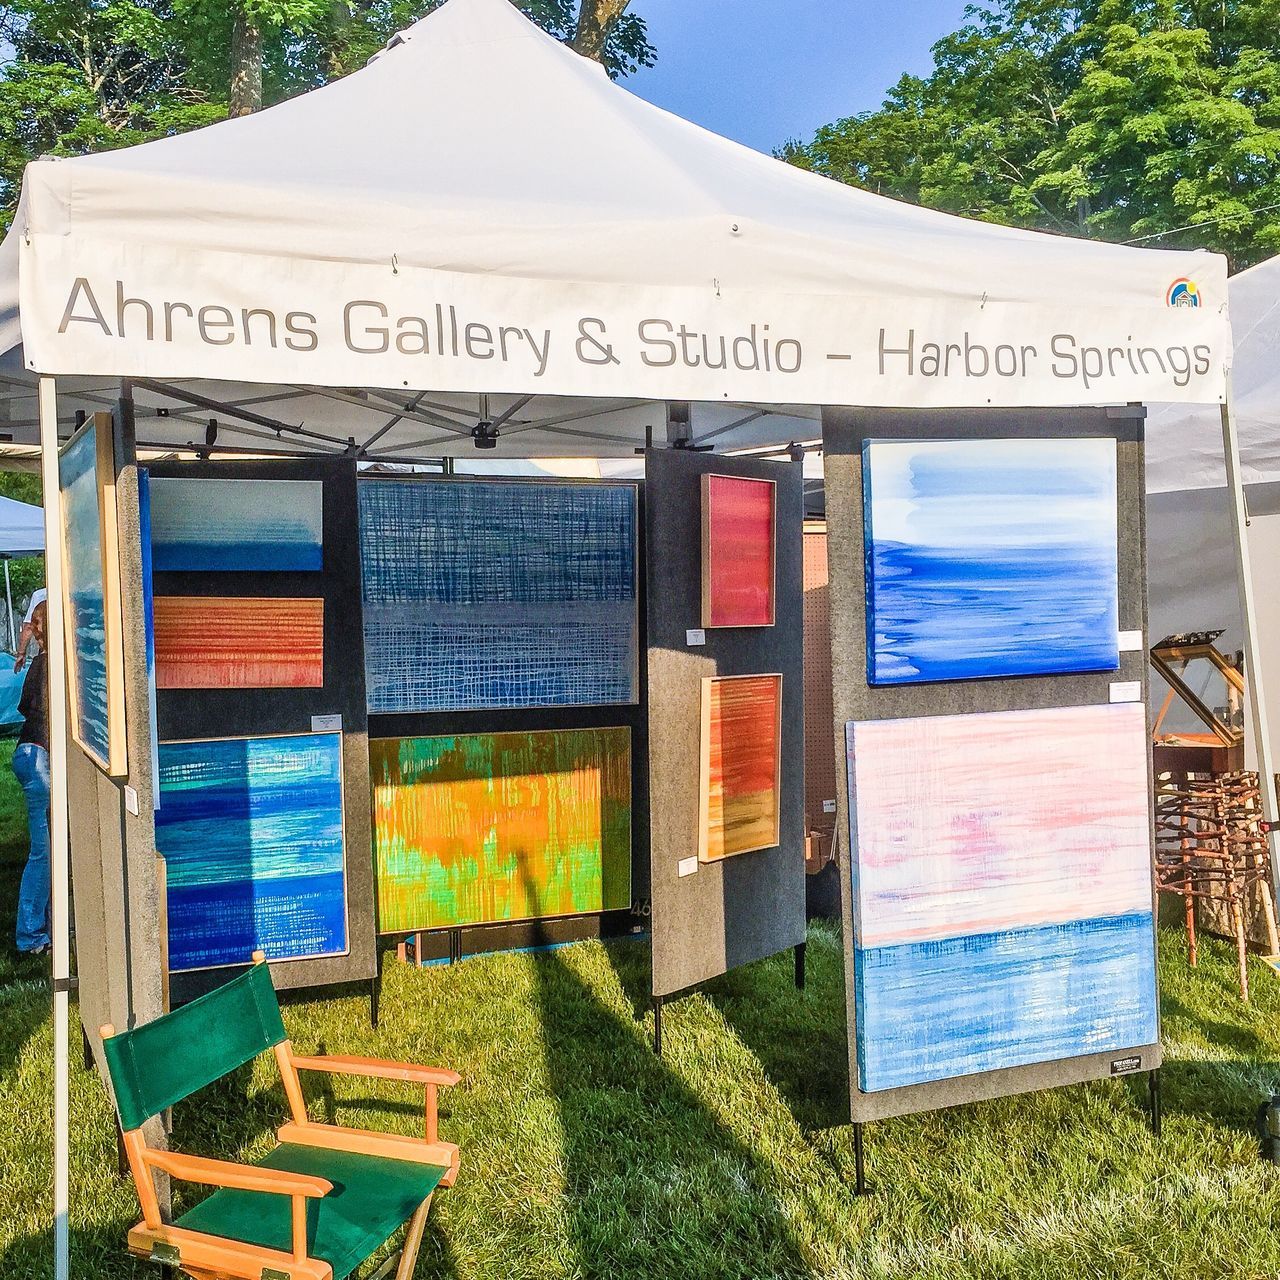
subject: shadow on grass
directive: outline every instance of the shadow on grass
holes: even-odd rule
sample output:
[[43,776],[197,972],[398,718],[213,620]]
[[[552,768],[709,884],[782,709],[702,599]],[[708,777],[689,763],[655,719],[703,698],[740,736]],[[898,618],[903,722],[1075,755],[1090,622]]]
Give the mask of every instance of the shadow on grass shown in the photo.
[[[129,1256],[125,1246],[127,1231],[135,1221],[131,1220],[118,1226],[101,1226],[90,1229],[73,1226],[69,1238],[70,1274],[76,1280],[109,1275],[114,1280],[166,1280],[159,1266]],[[0,1276],[26,1279],[51,1276],[54,1251],[54,1236],[51,1228],[16,1239],[0,1256]]]
[[813,930],[807,952],[805,989],[796,989],[792,951],[729,972],[703,988],[739,1040],[751,1051],[803,1130],[811,1131],[849,1124],[848,1056],[841,952],[818,930]]
[[[605,1005],[558,950],[532,955],[548,1074],[562,1129],[568,1233],[576,1257],[566,1260],[566,1272],[591,1277],[706,1275],[731,1280],[801,1280],[812,1275],[773,1191],[776,1174],[722,1125],[696,1095],[650,1051],[644,1028]],[[632,957],[622,961],[633,985]]]

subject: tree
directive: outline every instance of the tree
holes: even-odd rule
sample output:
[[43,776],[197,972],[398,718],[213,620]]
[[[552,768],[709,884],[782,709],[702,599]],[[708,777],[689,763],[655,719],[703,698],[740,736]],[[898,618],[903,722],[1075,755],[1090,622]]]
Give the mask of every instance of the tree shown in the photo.
[[997,0],[988,7],[970,7],[965,25],[934,46],[935,67],[928,78],[902,77],[880,110],[825,126],[809,144],[789,143],[779,154],[797,164],[875,191],[979,219],[1124,241],[1159,234],[1158,245],[1218,248],[1243,266],[1280,249],[1280,200],[1280,0]]

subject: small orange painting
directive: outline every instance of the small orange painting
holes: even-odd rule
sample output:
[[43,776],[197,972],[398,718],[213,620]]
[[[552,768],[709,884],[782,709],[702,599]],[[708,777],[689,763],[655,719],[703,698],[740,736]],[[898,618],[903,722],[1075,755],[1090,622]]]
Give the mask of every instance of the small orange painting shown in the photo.
[[780,837],[780,748],[782,675],[773,674],[703,679],[702,688],[699,860],[707,862],[778,845]]
[[158,597],[153,600],[157,689],[277,688],[323,688],[323,600],[318,598]]

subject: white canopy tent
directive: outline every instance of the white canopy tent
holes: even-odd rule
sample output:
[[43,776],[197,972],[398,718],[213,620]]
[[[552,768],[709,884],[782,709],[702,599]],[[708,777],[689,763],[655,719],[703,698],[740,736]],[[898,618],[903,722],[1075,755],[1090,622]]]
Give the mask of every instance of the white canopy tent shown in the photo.
[[9,563],[10,559],[43,555],[45,544],[44,515],[41,507],[0,496],[0,560],[3,560],[8,637],[11,649],[17,647]]
[[[834,184],[719,138],[637,99],[528,22],[505,0],[452,0],[394,40],[364,71],[257,115],[119,152],[30,164],[12,230],[0,249],[0,430],[10,460],[41,461],[49,541],[58,541],[57,443],[76,413],[113,404],[127,386],[142,458],[166,451],[326,453],[400,464],[448,457],[629,456],[652,435],[661,441],[768,450],[818,439],[821,404],[908,407],[1104,405],[1150,400],[1225,405],[1231,352],[1225,261],[1213,255],[1110,246],[966,221]],[[67,842],[63,699],[52,698],[57,1274],[66,1276]],[[60,556],[49,557],[51,682],[63,679]]]

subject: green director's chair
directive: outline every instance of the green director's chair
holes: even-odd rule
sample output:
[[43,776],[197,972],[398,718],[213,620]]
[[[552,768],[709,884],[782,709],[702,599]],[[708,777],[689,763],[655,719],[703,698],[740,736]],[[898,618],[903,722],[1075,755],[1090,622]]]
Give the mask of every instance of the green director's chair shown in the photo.
[[[437,1089],[459,1082],[453,1071],[365,1058],[296,1056],[287,1038],[269,972],[260,952],[251,968],[222,987],[144,1026],[117,1035],[109,1025],[101,1030],[126,1151],[142,1210],[142,1221],[128,1232],[128,1247],[134,1254],[178,1268],[194,1280],[344,1280],[408,1223],[395,1280],[411,1279],[433,1192],[452,1183],[458,1170],[458,1147],[437,1141]],[[144,1122],[270,1049],[275,1053],[292,1119],[278,1129],[279,1144],[256,1165],[245,1165],[149,1148],[141,1131]],[[425,1088],[425,1138],[393,1135],[317,1123],[308,1118],[298,1072],[311,1071],[410,1082]],[[219,1188],[172,1224],[161,1221],[154,1181],[156,1171],[181,1180]]]

